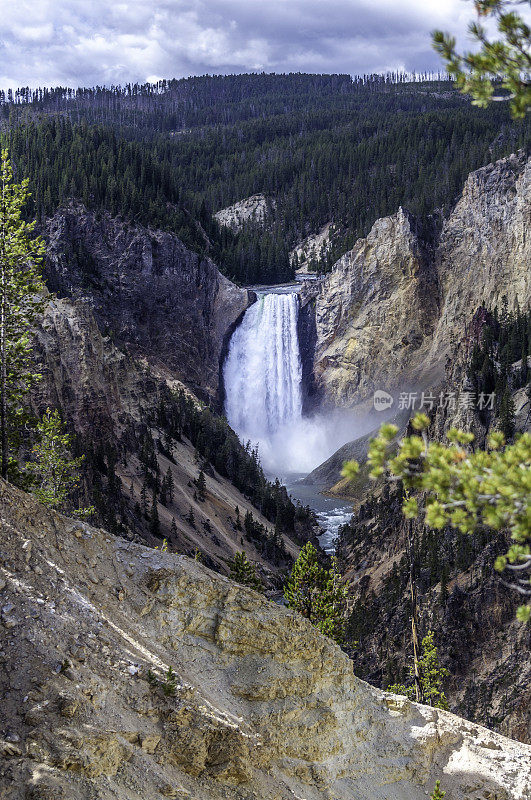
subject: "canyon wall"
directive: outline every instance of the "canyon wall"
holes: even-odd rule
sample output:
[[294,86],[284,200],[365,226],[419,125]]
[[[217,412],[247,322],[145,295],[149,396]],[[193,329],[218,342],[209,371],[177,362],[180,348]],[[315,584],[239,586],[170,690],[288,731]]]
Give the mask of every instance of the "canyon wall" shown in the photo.
[[349,658],[301,616],[219,576],[192,559],[143,547],[42,508],[35,500],[0,481],[0,521],[2,540],[0,576],[2,638],[0,684],[4,717],[0,739],[0,791],[4,800],[112,800],[143,800],[157,796],[195,800],[426,800],[438,778],[452,800],[527,800],[531,791],[531,748],[452,715],[373,688],[354,676]]
[[[224,465],[220,452],[212,454],[212,465],[201,459],[193,443],[183,435],[169,435],[168,416],[180,408],[172,398],[171,389],[182,389],[196,408],[202,407],[197,398],[166,369],[161,369],[137,357],[102,333],[94,318],[91,299],[50,298],[35,334],[35,357],[42,379],[32,394],[33,410],[39,415],[48,407],[59,409],[79,451],[85,455],[82,471],[82,494],[78,499],[79,505],[95,505],[98,520],[125,537],[159,546],[165,537],[170,547],[191,555],[195,553],[211,567],[226,573],[234,554],[243,550],[256,565],[266,585],[279,582],[281,573],[287,562],[280,561],[277,552],[250,538],[237,520],[236,507],[243,519],[248,511],[270,539],[273,535],[273,526],[242,492],[220,470]],[[169,474],[175,488],[170,496],[157,494],[158,527],[154,530],[151,517],[153,490]],[[206,497],[199,501],[195,485],[200,469],[205,469]],[[298,544],[284,534],[285,558],[289,560],[298,554]],[[146,469],[146,437],[153,442],[152,467],[156,474]],[[226,441],[227,461],[231,460],[239,443]],[[152,483],[146,488],[146,473],[153,474]],[[143,508],[143,493],[148,491],[147,508]],[[295,527],[302,534],[301,522]]]
[[200,256],[187,249],[177,236],[168,232],[149,230],[103,213],[90,212],[77,202],[56,212],[46,223],[44,234],[48,247],[46,276],[49,288],[63,296],[88,298],[101,331],[126,347],[132,355],[143,357],[152,364],[185,383],[201,396],[212,399],[218,397],[220,361],[227,336],[253,299],[248,292],[237,287],[221,274],[210,258]]
[[520,153],[478,170],[469,176],[460,199],[447,220],[437,241],[424,242],[418,233],[415,221],[403,208],[392,216],[377,221],[367,237],[358,241],[352,250],[343,256],[319,287],[306,286],[302,298],[314,297],[317,335],[314,359],[314,375],[324,403],[349,407],[367,400],[376,388],[392,393],[436,384],[443,374],[445,360],[461,336],[474,311],[483,304],[488,307],[501,306],[504,296],[510,309],[527,307],[531,300],[531,239],[528,232],[531,219],[531,159]]
[[[523,598],[505,584],[512,579],[493,570],[496,557],[506,552],[510,543],[509,535],[480,526],[472,535],[450,527],[436,531],[417,521],[410,523],[402,514],[403,491],[386,482],[367,480],[367,437],[348,445],[314,474],[314,480],[319,481],[320,473],[330,482],[339,481],[333,491],[351,494],[355,508],[351,522],[341,530],[337,552],[347,581],[350,598],[349,605],[348,640],[358,642],[354,657],[356,673],[380,687],[407,680],[412,650],[410,612],[408,525],[413,523],[416,557],[415,573],[421,632],[434,631],[441,663],[450,671],[445,687],[451,710],[521,741],[531,742],[531,627],[516,621],[516,610]],[[446,442],[447,431],[454,426],[474,433],[476,445],[484,448],[488,433],[500,425],[495,412],[481,411],[476,405],[454,404],[438,404],[430,414],[429,441]],[[444,396],[477,391],[471,377],[471,358],[476,347],[483,341],[485,328],[493,318],[482,309],[473,316],[466,333],[448,358],[441,389]],[[529,430],[531,415],[526,389],[517,383],[510,392],[515,405],[515,433]],[[352,485],[340,480],[340,456],[357,458],[363,466]],[[520,374],[521,360],[508,367],[513,376]],[[407,419],[396,419],[402,437],[407,429]]]

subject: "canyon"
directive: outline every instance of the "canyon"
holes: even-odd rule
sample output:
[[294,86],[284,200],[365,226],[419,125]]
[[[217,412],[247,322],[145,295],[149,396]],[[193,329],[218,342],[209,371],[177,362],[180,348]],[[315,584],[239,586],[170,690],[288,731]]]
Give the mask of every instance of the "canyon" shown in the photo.
[[110,215],[87,210],[82,204],[73,202],[55,213],[45,224],[43,234],[47,242],[46,277],[49,288],[63,297],[89,299],[93,314],[102,332],[126,348],[132,356],[143,358],[173,378],[183,382],[200,397],[215,401],[219,390],[220,363],[228,337],[252,300],[252,293],[236,286],[222,275],[208,256],[201,257],[184,246],[176,235],[135,225]]
[[[354,455],[363,461],[370,433],[382,417],[367,413],[373,390],[462,385],[476,330],[472,315],[481,304],[529,307],[531,254],[529,241],[531,161],[519,153],[472,173],[440,233],[429,237],[405,208],[376,222],[325,278],[279,294],[238,287],[221,274],[208,254],[193,254],[174,234],[151,229],[72,202],[56,211],[42,227],[48,250],[45,272],[51,296],[34,342],[43,380],[31,399],[35,411],[58,406],[80,446],[94,449],[84,483],[88,501],[96,486],[112,514],[89,525],[46,510],[27,495],[1,483],[2,695],[10,722],[0,741],[2,791],[7,800],[126,799],[151,797],[336,800],[416,800],[428,796],[439,777],[449,800],[526,800],[531,790],[529,692],[529,634],[514,622],[515,598],[492,578],[492,563],[503,542],[482,540],[461,572],[448,584],[449,603],[439,603],[442,584],[426,582],[421,624],[441,632],[440,654],[451,669],[450,706],[471,721],[391,695],[362,681],[353,671],[375,684],[407,667],[409,641],[406,585],[393,577],[405,551],[405,532],[398,498],[367,480],[353,488],[339,484],[342,461]],[[332,488],[356,513],[336,544],[349,590],[349,637],[360,642],[354,662],[299,615],[227,579],[233,554],[243,550],[256,565],[268,596],[274,599],[302,544],[320,535],[315,516],[291,505],[279,484],[237,485],[230,468],[236,453],[247,473],[254,469],[220,415],[224,410],[238,433],[254,436],[262,424],[265,437],[295,424],[305,447],[310,446],[306,420],[324,421],[338,407],[364,417],[364,437],[344,436],[343,447],[311,475],[315,491]],[[147,441],[152,443],[152,472],[160,529],[156,535],[141,507]],[[431,432],[441,439],[451,423],[466,425],[482,435],[481,420],[461,414],[434,418]],[[171,472],[176,488],[172,502],[157,501],[157,477]],[[192,418],[185,433],[172,424],[186,405]],[[243,530],[238,516],[253,515],[259,535]],[[223,428],[222,444],[209,451],[207,437]],[[197,498],[198,472],[204,472],[207,499]],[[205,431],[196,432],[198,413],[209,421]],[[254,362],[244,335],[258,342]],[[449,534],[443,544],[451,552],[457,544]]]

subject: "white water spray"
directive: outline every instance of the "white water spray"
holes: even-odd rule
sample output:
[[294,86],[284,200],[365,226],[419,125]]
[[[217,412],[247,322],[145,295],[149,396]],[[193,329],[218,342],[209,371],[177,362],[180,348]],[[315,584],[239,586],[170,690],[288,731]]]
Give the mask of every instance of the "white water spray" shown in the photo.
[[248,440],[259,446],[260,459],[268,472],[276,474],[285,479],[294,473],[303,474],[309,472],[332,454],[341,444],[355,437],[352,422],[334,413],[318,414],[310,418],[302,416],[302,369],[297,330],[299,301],[297,293],[271,293],[260,297],[246,312],[242,322],[232,336],[223,372],[226,399],[225,410],[228,421],[244,442]]
[[295,293],[285,294],[270,294],[261,297],[247,311],[241,324],[233,334],[224,368],[224,379],[226,394],[226,412],[229,423],[243,437],[249,438],[253,441],[261,441],[272,436],[284,426],[297,424],[302,416],[301,376],[302,372],[297,332],[298,298]]
[[[285,478],[307,473],[323,461],[345,442],[354,437],[352,421],[331,413],[304,418],[302,414],[302,369],[297,330],[299,303],[297,293],[272,293],[261,297],[247,310],[241,323],[232,336],[223,372],[226,399],[225,408],[228,421],[244,442],[248,440],[258,445],[260,459],[266,470]],[[333,552],[339,526],[350,518],[351,507],[326,499],[304,496],[304,488],[301,500],[314,506],[324,532],[320,542],[327,552]]]

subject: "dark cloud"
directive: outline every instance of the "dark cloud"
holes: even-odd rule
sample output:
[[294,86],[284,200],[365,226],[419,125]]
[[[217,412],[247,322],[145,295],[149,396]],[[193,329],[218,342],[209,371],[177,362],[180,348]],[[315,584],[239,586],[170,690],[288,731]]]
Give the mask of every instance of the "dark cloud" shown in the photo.
[[430,45],[430,31],[436,27],[446,28],[463,38],[472,10],[471,3],[458,0],[350,0],[131,0],[111,2],[106,0],[3,0],[0,24],[0,86],[5,88],[26,85],[89,85],[151,80],[161,77],[180,77],[193,74],[241,72],[258,70],[282,72],[295,71],[358,73],[400,69],[421,71],[440,68],[440,62]]

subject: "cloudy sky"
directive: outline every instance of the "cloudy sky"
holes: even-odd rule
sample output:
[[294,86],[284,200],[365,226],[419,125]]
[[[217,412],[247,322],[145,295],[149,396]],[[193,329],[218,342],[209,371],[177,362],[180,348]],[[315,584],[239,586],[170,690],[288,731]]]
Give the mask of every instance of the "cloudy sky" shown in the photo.
[[198,74],[255,71],[281,72],[296,71],[358,73],[400,69],[422,71],[440,68],[439,58],[431,49],[429,32],[438,26],[455,34],[465,44],[466,26],[473,14],[472,3],[468,0],[126,0],[1,0],[0,33],[0,88],[66,85],[71,87],[152,80]]

